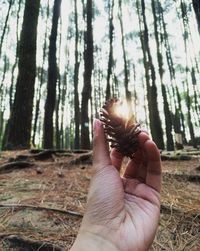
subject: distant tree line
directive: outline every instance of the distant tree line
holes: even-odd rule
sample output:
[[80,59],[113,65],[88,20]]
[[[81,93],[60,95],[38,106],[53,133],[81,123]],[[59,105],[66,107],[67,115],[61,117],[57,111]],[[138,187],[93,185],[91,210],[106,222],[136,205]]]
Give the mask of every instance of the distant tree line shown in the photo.
[[[199,62],[200,48],[196,48],[194,41],[194,36],[200,40],[200,4],[198,0],[190,0],[169,1],[164,4],[159,0],[137,0],[133,1],[117,0],[104,0],[104,8],[100,9],[97,1],[87,0],[78,1],[74,0],[69,1],[68,16],[64,17],[69,23],[63,30],[63,16],[61,19],[61,10],[65,5],[63,0],[16,0],[9,0],[2,3],[3,18],[0,22],[0,142],[0,148],[4,150],[24,149],[33,147],[52,148],[90,149],[91,145],[93,117],[98,117],[98,110],[106,100],[112,97],[124,97],[128,105],[129,113],[134,113],[136,118],[140,116],[139,105],[145,115],[141,121],[149,130],[153,139],[160,149],[174,150],[189,142],[195,147],[199,144],[200,112],[200,75]],[[181,30],[183,50],[181,64],[176,55],[177,46],[173,41],[177,39],[171,35],[169,29],[170,12]],[[102,23],[96,23],[101,16],[107,19],[101,44],[96,36],[98,27]],[[127,13],[131,14],[129,22],[132,27],[127,28]],[[137,61],[131,54],[133,50],[137,51]],[[119,61],[117,54],[119,49],[121,57]],[[14,21],[14,35],[11,30]],[[63,47],[65,51],[63,56]]]

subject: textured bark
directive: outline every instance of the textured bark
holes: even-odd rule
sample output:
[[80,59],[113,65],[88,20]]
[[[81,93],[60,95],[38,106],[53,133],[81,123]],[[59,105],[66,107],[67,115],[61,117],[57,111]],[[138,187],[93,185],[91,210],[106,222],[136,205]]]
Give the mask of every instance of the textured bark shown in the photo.
[[9,4],[7,12],[6,17],[4,24],[3,30],[2,33],[0,40],[0,56],[1,58],[2,48],[3,43],[7,28],[8,20],[9,18],[12,5],[14,2],[14,0],[9,0]]
[[13,107],[10,117],[10,124],[8,132],[8,137],[7,142],[5,148],[7,149],[30,148],[31,128],[33,102],[34,90],[36,71],[36,49],[37,27],[38,18],[39,12],[40,0],[30,1],[32,0],[26,0],[24,14],[22,29],[20,40],[19,55],[19,64],[18,66],[19,70],[17,79],[16,90]]
[[194,108],[198,118],[199,124],[200,122],[200,105],[198,101],[198,92],[197,83],[197,79],[195,71],[195,69],[196,68],[192,67],[191,72],[191,76],[193,88],[194,96]]
[[175,114],[172,116],[174,117],[173,120],[174,129],[175,133],[182,134],[184,142],[186,142],[185,131],[184,117],[182,112],[182,108],[180,95],[177,87],[176,80],[176,75],[174,66],[173,59],[169,42],[168,35],[164,18],[163,9],[160,2],[158,2],[158,7],[160,18],[160,24],[163,28],[163,35],[162,37],[165,48],[166,54],[167,63],[170,75],[171,85],[172,90],[173,94],[173,99],[175,107]]
[[19,21],[20,15],[22,4],[22,0],[19,0],[18,5],[17,13],[16,28],[16,50],[15,61],[12,67],[11,76],[12,74],[11,80],[11,84],[9,92],[9,97],[10,111],[11,111],[13,103],[14,87],[15,76],[14,75],[15,70],[18,63],[19,51]]
[[192,0],[194,12],[195,12],[197,22],[199,34],[200,32],[200,1],[198,0]]
[[[148,30],[145,13],[145,5],[144,0],[141,0],[141,7],[138,0],[137,3],[137,8],[139,20],[140,28],[140,38],[142,46],[143,55],[143,59],[145,71],[146,84],[147,88],[147,94],[148,108],[149,114],[150,128],[153,140],[154,140],[157,145],[160,149],[164,149],[163,133],[158,109],[157,96],[156,78],[155,71],[149,46],[149,39]],[[144,30],[142,30],[142,23],[144,26]]]
[[54,131],[53,124],[53,114],[55,109],[56,95],[56,87],[58,75],[57,71],[56,48],[57,34],[58,22],[60,14],[60,10],[61,0],[55,0],[54,3],[53,12],[53,16],[51,32],[50,39],[49,47],[48,64],[49,64],[48,69],[48,75],[47,92],[47,96],[45,106],[44,128],[43,145],[44,148],[53,148],[54,146],[54,139],[53,135]]
[[110,81],[112,76],[113,68],[113,61],[114,63],[113,54],[113,39],[114,31],[113,18],[114,0],[108,0],[108,4],[109,22],[109,54],[108,63],[107,72],[107,76],[106,83],[107,81],[106,90],[106,100],[110,99],[111,97],[111,85]]
[[78,46],[79,42],[79,38],[78,21],[77,4],[77,0],[75,0],[74,3],[74,7],[75,25],[75,57],[74,76],[74,104],[75,118],[74,116],[75,124],[75,136],[74,147],[75,149],[79,149],[80,147],[80,112],[79,97],[78,90],[79,72],[79,68],[80,64],[79,59],[79,50]]
[[129,113],[131,116],[133,113],[132,105],[132,101],[131,92],[129,90],[129,79],[130,75],[128,67],[127,58],[125,47],[124,30],[123,25],[122,8],[122,2],[123,1],[119,0],[119,17],[121,33],[121,39],[123,55],[124,71],[124,82],[125,90],[126,100],[128,105]]
[[[69,66],[69,61],[67,61],[67,65],[66,66],[65,71],[62,78],[62,85],[61,102],[61,123],[60,127],[61,133],[60,131],[61,141],[61,149],[66,148],[67,148],[66,142],[65,139],[65,134],[67,133],[64,127],[64,121],[65,117],[64,116],[65,112],[65,108],[66,100],[69,98],[66,96],[67,90],[67,78]],[[70,120],[70,118],[67,119]]]
[[42,93],[41,94],[43,83],[44,85],[45,79],[45,74],[44,65],[46,60],[47,50],[47,38],[48,28],[47,24],[49,16],[49,2],[48,0],[47,7],[46,20],[45,24],[46,26],[44,40],[43,50],[42,65],[39,73],[39,81],[40,83],[38,89],[36,93],[36,98],[35,113],[33,125],[32,142],[33,146],[35,146],[35,140],[38,123],[39,116],[40,110],[40,104]]
[[88,109],[89,101],[91,98],[91,89],[92,91],[91,79],[93,68],[93,38],[92,17],[92,0],[87,0],[86,11],[86,18],[87,30],[85,31],[84,38],[85,47],[84,54],[84,69],[85,67],[84,74],[84,84],[82,92],[81,116],[81,145],[82,149],[89,149],[90,147],[89,122]]
[[152,9],[154,20],[154,31],[157,49],[157,56],[159,71],[160,78],[161,84],[161,90],[163,99],[164,113],[165,117],[165,121],[166,139],[167,137],[166,146],[167,150],[171,151],[174,150],[174,145],[172,133],[172,123],[171,114],[167,97],[167,94],[164,82],[163,81],[163,76],[164,72],[163,65],[163,58],[161,48],[161,39],[159,38],[158,27],[158,18],[156,9],[158,8],[158,4],[157,6],[158,1],[152,0],[151,1]]
[[192,145],[193,145],[196,149],[197,145],[195,137],[194,129],[192,121],[192,112],[190,92],[189,85],[189,78],[188,74],[190,70],[188,62],[188,46],[187,48],[188,37],[190,33],[189,30],[189,26],[188,21],[189,23],[187,12],[187,7],[186,3],[182,0],[181,0],[180,5],[181,12],[183,25],[183,33],[185,52],[186,61],[185,68],[185,86],[184,86],[186,90],[186,97],[187,115],[187,121],[189,129],[190,136]]

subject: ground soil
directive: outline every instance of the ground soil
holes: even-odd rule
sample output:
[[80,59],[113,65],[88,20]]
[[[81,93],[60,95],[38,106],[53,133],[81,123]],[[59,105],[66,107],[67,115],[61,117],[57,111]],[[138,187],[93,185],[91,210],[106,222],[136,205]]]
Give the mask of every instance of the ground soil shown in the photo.
[[[42,251],[51,250],[69,250],[76,236],[84,213],[89,185],[92,174],[92,167],[91,163],[90,152],[86,153],[53,152],[47,155],[43,159],[37,158],[37,154],[26,151],[10,151],[8,152],[0,152],[0,250],[5,251],[27,251],[38,250]],[[200,155],[194,155],[191,160],[163,161],[163,179],[161,217],[159,227],[155,240],[150,250],[183,251],[181,250],[200,251],[200,245]],[[10,163],[14,163],[18,160],[17,164],[6,170],[6,168],[1,171],[1,166]],[[20,161],[31,164],[19,165]]]

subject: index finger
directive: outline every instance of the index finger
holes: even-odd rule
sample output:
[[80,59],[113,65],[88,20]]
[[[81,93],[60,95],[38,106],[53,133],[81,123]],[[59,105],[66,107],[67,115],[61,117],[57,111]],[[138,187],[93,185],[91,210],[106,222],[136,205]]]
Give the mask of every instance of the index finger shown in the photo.
[[149,138],[148,134],[142,131],[138,136],[139,146],[139,147],[137,151],[134,155],[134,158],[129,161],[126,168],[124,175],[124,177],[133,178],[137,178],[142,172],[142,176],[146,176],[145,173],[146,171],[140,169],[146,169],[143,163],[146,162],[146,156],[144,156],[144,146],[146,141],[150,139]]

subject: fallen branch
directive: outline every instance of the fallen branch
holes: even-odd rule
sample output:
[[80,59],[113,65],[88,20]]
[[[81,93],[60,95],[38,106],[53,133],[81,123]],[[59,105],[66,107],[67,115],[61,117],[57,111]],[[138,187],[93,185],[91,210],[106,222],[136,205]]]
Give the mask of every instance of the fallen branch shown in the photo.
[[175,155],[161,154],[161,160],[163,161],[167,160],[172,161],[185,160],[183,161],[191,160],[192,158],[191,156],[185,155],[179,154],[181,155]]
[[0,208],[11,208],[9,207],[14,208],[25,209],[27,208],[37,210],[42,210],[46,211],[44,210],[52,211],[60,213],[69,215],[70,216],[81,218],[84,216],[80,213],[75,211],[67,210],[65,210],[54,208],[45,207],[37,206],[22,204],[0,204]]
[[195,183],[200,183],[200,175],[198,174],[182,173],[173,173],[166,171],[167,172],[163,172],[163,177],[166,178],[171,178],[175,179],[179,181],[187,181]]
[[31,250],[35,250],[52,251],[64,251],[64,248],[62,248],[56,245],[46,242],[34,240],[29,239],[14,235],[11,235],[4,238],[4,241],[6,241],[10,242],[10,247],[15,247],[25,248],[22,250],[29,248],[28,251],[31,247]]
[[52,158],[52,154],[54,154],[60,156],[64,156],[69,157],[73,156],[72,152],[68,150],[56,149],[45,149],[41,150],[30,150],[30,154],[24,155],[19,155],[11,161],[18,161],[30,159],[41,160],[45,160],[51,158]]
[[86,164],[92,164],[92,152],[88,152],[90,153],[85,153],[70,161],[69,163],[70,165],[74,165],[83,164],[83,163]]
[[193,218],[198,219],[196,220],[200,220],[200,214],[198,213],[191,213],[190,211],[186,212],[188,211],[184,211],[178,208],[173,205],[161,204],[161,213],[166,214],[170,214],[174,213],[179,214],[186,214],[184,215],[188,214]]
[[89,150],[80,149],[76,149],[72,151],[74,152],[73,153],[81,154],[82,153],[87,153],[91,151]]
[[16,162],[12,162],[6,163],[0,166],[0,173],[5,173],[10,172],[15,169],[21,169],[33,166],[35,164],[30,162],[24,161],[14,161]]

